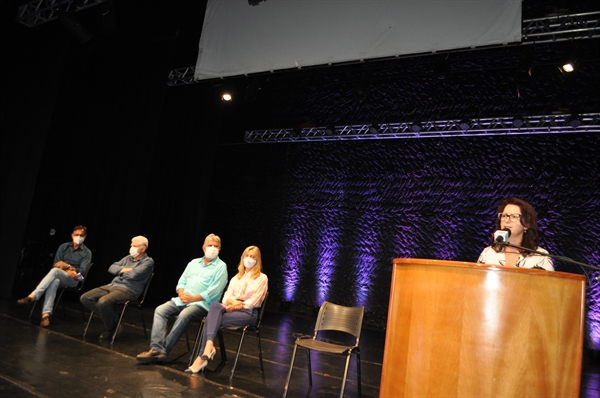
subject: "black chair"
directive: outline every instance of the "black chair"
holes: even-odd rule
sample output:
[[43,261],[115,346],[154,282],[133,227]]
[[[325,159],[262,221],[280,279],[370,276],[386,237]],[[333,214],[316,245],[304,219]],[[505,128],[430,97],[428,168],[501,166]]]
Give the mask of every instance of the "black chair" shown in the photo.
[[[236,367],[239,357],[246,332],[254,332],[257,338],[258,349],[259,353],[259,358],[261,373],[264,373],[262,350],[260,335],[260,324],[261,324],[269,292],[267,292],[261,306],[258,311],[259,311],[256,323],[247,325],[226,327],[220,330],[218,336],[220,344],[222,363],[228,362],[227,361],[222,331],[227,330],[241,333],[235,360],[231,371],[230,378],[233,378]],[[191,365],[199,353],[203,331],[206,319],[204,318],[199,329],[190,358],[189,364]]]
[[[296,339],[289,369],[284,389],[283,397],[286,397],[294,363],[297,348],[300,347],[307,349],[307,355],[309,384],[312,388],[311,354],[311,350],[333,354],[346,355],[346,360],[341,390],[339,396],[342,398],[344,391],[348,370],[350,358],[352,354],[356,354],[357,362],[358,396],[361,397],[361,380],[359,343],[364,313],[364,307],[348,307],[335,304],[325,301],[320,308],[312,337],[308,336],[303,336]],[[352,345],[346,345],[325,341],[318,339],[321,331],[328,331],[326,330],[343,332],[354,337],[356,342]]]
[[[60,302],[64,292],[70,292],[75,294],[79,297],[82,289],[88,277],[89,272],[93,265],[91,262],[83,274],[83,281],[79,282],[77,286],[73,287],[68,287],[60,288],[57,293],[53,307],[51,318],[52,318]],[[29,318],[30,323],[35,308],[38,300],[35,300],[30,311]],[[82,314],[83,322],[86,322],[85,314],[83,305],[81,309]],[[64,304],[62,305],[66,319],[67,315],[66,308]]]
[[[141,315],[145,338],[146,340],[148,339],[146,326],[143,312],[142,305],[146,297],[149,287],[154,275],[153,273],[148,280],[141,295],[136,299],[127,301],[121,304],[123,307],[117,324],[114,332],[112,336],[111,345],[114,344],[117,335],[122,322],[123,317],[126,309],[130,306],[134,306],[138,308]],[[84,331],[83,337],[85,338],[88,330],[89,325],[92,319],[94,312],[92,312],[87,322],[86,327]]]

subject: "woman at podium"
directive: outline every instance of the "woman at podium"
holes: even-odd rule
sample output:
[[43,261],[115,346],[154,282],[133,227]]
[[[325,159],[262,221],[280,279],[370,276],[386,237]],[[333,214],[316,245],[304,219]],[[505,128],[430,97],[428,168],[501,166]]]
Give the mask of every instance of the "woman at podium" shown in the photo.
[[496,232],[489,247],[488,245],[479,256],[478,263],[527,268],[539,268],[554,272],[553,263],[546,250],[538,246],[539,240],[539,232],[536,213],[533,207],[528,203],[512,196],[500,202],[497,215]]

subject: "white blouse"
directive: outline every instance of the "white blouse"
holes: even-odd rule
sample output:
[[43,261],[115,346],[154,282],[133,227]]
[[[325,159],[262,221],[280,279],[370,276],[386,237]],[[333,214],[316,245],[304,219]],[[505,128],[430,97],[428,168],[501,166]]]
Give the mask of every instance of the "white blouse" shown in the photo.
[[256,278],[252,280],[251,273],[245,273],[239,280],[237,275],[232,278],[229,284],[228,288],[223,297],[222,303],[225,304],[229,298],[243,301],[244,309],[253,309],[261,306],[267,292],[268,286],[268,278],[263,272]]
[[[531,253],[526,256],[520,254],[515,266],[522,268],[529,268],[540,267],[548,271],[554,271],[553,263],[550,257],[540,255],[533,253]],[[479,256],[478,263],[506,266],[506,260],[504,251],[496,252],[491,246],[487,246]],[[535,249],[541,253],[549,254],[546,250],[539,247]]]

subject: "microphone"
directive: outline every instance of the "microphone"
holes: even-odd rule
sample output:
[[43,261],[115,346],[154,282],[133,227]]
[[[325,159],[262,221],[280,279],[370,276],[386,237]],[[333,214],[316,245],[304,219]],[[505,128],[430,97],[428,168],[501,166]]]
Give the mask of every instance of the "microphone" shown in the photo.
[[509,228],[505,228],[501,230],[497,230],[494,234],[494,241],[497,243],[504,243],[508,242],[508,238],[510,237],[511,233],[510,229]]

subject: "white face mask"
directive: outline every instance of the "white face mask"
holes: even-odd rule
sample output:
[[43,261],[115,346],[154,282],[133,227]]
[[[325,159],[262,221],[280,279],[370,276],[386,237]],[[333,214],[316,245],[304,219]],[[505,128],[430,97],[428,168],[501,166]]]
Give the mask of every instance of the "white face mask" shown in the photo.
[[130,246],[129,254],[134,258],[138,256],[139,254],[138,248],[132,246],[131,248]]
[[79,245],[83,242],[85,238],[82,236],[74,236],[73,239],[74,244]]
[[245,257],[243,260],[243,261],[245,268],[251,269],[252,268],[256,265],[257,262],[258,261],[250,257]]
[[205,257],[210,260],[212,260],[218,256],[219,252],[218,248],[217,248],[213,246],[210,246],[206,248],[205,253]]

